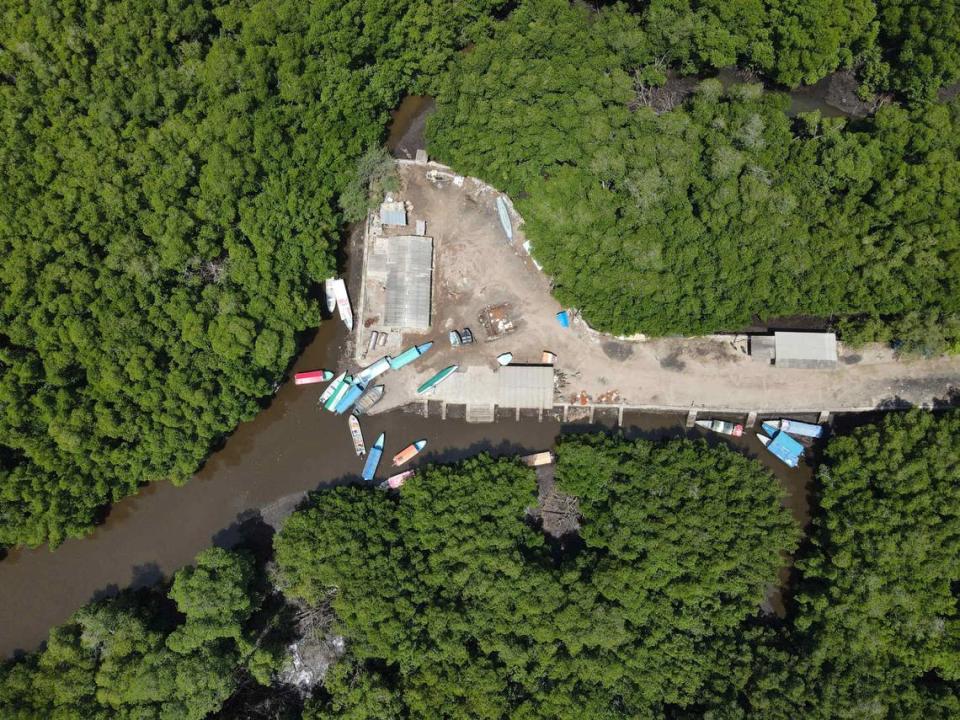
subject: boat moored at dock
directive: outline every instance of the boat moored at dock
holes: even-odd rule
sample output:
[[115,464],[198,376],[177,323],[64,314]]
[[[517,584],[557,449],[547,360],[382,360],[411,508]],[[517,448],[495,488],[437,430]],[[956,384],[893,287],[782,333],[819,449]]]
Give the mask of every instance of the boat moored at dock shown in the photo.
[[294,375],[294,381],[295,385],[305,385],[318,383],[328,381],[334,377],[334,372],[323,369],[321,370],[299,372]]
[[728,421],[713,419],[715,420],[696,420],[695,424],[699,427],[722,434],[734,437],[742,437],[744,430],[743,425],[733,423]]
[[795,436],[799,436],[811,438],[820,438],[823,434],[823,428],[821,425],[793,420],[787,419],[781,419],[777,420],[769,420],[764,422],[764,425],[768,425],[777,430],[781,430]]
[[361,415],[369,411],[375,404],[381,400],[384,395],[384,385],[377,385],[372,387],[368,386],[366,390],[357,401],[355,407],[354,411],[357,415]]

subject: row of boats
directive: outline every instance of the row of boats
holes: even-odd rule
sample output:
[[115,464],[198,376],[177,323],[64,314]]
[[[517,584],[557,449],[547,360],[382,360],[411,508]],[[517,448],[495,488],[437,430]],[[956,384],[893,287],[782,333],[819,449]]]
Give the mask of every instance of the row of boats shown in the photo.
[[[762,433],[756,433],[756,437],[767,450],[789,467],[796,468],[805,451],[805,447],[797,438],[813,440],[822,437],[824,428],[820,425],[787,419],[767,420],[761,423]],[[721,420],[697,420],[696,425],[707,430],[735,437],[742,437],[744,430],[743,425]]]

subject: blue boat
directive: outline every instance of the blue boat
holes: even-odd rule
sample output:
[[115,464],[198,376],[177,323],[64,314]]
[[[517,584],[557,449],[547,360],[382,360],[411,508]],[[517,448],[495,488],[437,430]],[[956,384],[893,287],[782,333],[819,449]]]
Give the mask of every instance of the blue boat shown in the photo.
[[385,433],[381,433],[370,450],[362,472],[362,478],[366,481],[372,481],[375,475],[383,452],[385,437]]
[[367,386],[363,383],[355,382],[343,396],[337,404],[334,411],[338,415],[345,413],[362,395]]
[[811,438],[820,438],[823,433],[823,427],[820,425],[787,419],[781,419],[764,423],[764,426],[768,424],[775,428],[786,432],[792,435]]
[[406,350],[394,358],[388,358],[391,370],[397,370],[414,361],[429,350],[433,344],[431,341],[420,345],[414,346]]
[[763,435],[757,434],[758,439],[764,444],[767,449],[785,464],[789,467],[794,468],[798,466],[800,457],[803,455],[804,449],[801,444],[784,432],[776,432],[776,434],[772,439]]

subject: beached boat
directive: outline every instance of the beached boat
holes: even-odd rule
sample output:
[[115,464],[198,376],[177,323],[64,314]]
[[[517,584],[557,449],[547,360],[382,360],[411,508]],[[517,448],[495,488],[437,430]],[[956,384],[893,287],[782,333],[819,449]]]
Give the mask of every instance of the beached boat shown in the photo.
[[506,203],[502,196],[497,196],[496,203],[499,219],[502,227],[509,241],[513,241],[513,234],[512,225]]
[[541,363],[543,364],[554,365],[557,359],[557,355],[551,351],[543,350],[541,357]]
[[352,376],[348,375],[340,380],[333,392],[324,404],[324,408],[330,411],[334,411],[340,401],[349,390],[353,382]]
[[343,395],[334,408],[336,414],[341,415],[348,411],[353,405],[362,395],[366,387],[365,384],[355,381],[349,388],[347,392]]
[[346,376],[346,372],[343,372],[334,379],[321,395],[318,401],[319,404],[324,405],[337,389]]
[[497,362],[502,366],[508,365],[512,362],[513,354],[509,352],[500,354],[496,358]]
[[385,438],[385,433],[381,433],[371,448],[368,455],[362,471],[362,478],[366,481],[372,481],[375,475],[382,456]]
[[762,444],[776,457],[789,467],[794,468],[798,466],[800,457],[802,457],[804,449],[797,441],[784,432],[777,432],[773,438],[757,433],[757,437]]
[[337,305],[336,296],[334,289],[335,278],[332,278],[325,281],[324,285],[327,311],[331,314],[333,313]]
[[457,330],[449,330],[448,337],[449,343],[451,347],[456,347],[461,345],[462,341],[460,334]]
[[387,356],[376,361],[359,372],[356,377],[358,382],[366,384],[375,378],[392,368],[390,364],[391,358]]
[[735,437],[741,437],[744,430],[743,425],[721,420],[695,420],[697,426],[717,433]]
[[353,330],[353,316],[350,302],[345,283],[342,279],[334,279],[332,282],[336,303],[341,319],[349,330]]
[[392,463],[394,467],[398,467],[409,461],[414,457],[426,446],[427,442],[426,440],[419,440],[413,443],[412,443],[398,453],[393,458]]
[[378,338],[380,333],[376,331],[372,331],[371,333],[369,342],[367,346],[366,352],[368,353],[372,351],[376,347]]
[[388,477],[384,484],[390,489],[396,489],[400,487],[409,479],[415,475],[416,471],[413,469],[401,472]]
[[554,462],[554,457],[552,452],[548,451],[541,452],[523,456],[520,459],[522,463],[530,467],[537,467],[550,464]]
[[433,342],[428,342],[411,347],[404,351],[396,357],[389,359],[390,369],[397,370],[416,360],[433,346]]
[[458,369],[458,365],[451,365],[436,374],[417,388],[417,394],[422,394],[434,388],[450,376],[454,372]]
[[813,438],[820,438],[823,433],[823,427],[819,425],[788,419],[782,419],[778,420],[770,420],[763,423],[776,429],[784,431],[792,435]]
[[334,372],[327,370],[316,370],[297,373],[294,375],[295,385],[304,385],[318,383],[330,380],[334,377]]
[[378,341],[378,347],[384,347],[387,343],[389,335],[387,332],[381,332]]
[[384,385],[376,385],[368,388],[356,403],[354,411],[357,415],[362,415],[371,409],[375,404],[381,400],[384,394]]
[[366,451],[363,437],[359,421],[355,415],[350,415],[348,419],[348,424],[354,446],[355,452],[358,456],[362,456],[366,454]]

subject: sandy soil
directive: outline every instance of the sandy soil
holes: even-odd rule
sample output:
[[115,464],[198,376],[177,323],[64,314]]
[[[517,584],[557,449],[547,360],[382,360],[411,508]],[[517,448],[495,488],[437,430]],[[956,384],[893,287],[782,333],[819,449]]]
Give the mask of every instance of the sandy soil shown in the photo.
[[[431,352],[409,367],[381,376],[388,393],[375,410],[382,411],[420,399],[413,390],[435,372],[451,364],[496,368],[496,355],[512,351],[516,363],[539,363],[544,349],[557,354],[557,402],[621,404],[648,409],[705,409],[730,412],[849,411],[896,405],[929,405],[960,386],[960,358],[899,361],[889,349],[876,345],[841,350],[841,363],[835,370],[795,370],[780,368],[751,359],[743,350],[743,339],[731,336],[657,339],[620,339],[596,332],[578,318],[565,330],[553,318],[561,308],[550,293],[550,284],[523,249],[522,220],[513,214],[514,240],[509,243],[496,215],[496,190],[472,178],[458,179],[447,167],[401,163],[402,196],[408,203],[408,221],[427,220],[427,235],[434,237],[433,331],[391,338],[390,348],[373,352],[363,363],[429,338],[436,342]],[[510,302],[517,331],[489,343],[477,318],[484,307]],[[470,347],[450,348],[446,331],[469,326],[478,340]]]

